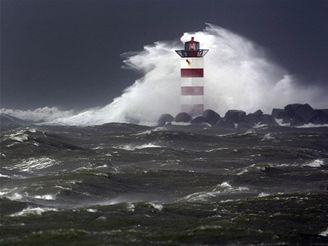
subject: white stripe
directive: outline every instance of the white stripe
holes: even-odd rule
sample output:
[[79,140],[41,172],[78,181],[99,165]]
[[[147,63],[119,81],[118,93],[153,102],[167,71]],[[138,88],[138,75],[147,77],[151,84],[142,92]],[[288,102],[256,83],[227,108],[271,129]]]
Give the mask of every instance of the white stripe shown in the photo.
[[182,69],[187,68],[202,68],[204,67],[203,58],[204,57],[195,57],[197,58],[190,57],[186,57],[181,59],[181,67]]
[[194,77],[196,78],[181,78],[181,86],[204,86],[204,78]]
[[181,95],[181,104],[203,104],[204,100],[204,96],[202,95]]

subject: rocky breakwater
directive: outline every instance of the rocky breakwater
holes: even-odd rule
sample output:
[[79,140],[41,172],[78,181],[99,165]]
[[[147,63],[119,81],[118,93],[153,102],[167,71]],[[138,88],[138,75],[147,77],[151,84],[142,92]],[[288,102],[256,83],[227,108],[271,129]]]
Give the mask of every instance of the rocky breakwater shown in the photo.
[[197,125],[206,124],[214,127],[227,128],[248,128],[264,126],[286,126],[319,125],[328,124],[328,109],[314,109],[308,104],[288,104],[283,109],[279,108],[274,108],[271,114],[264,114],[262,110],[258,110],[253,113],[246,114],[246,112],[239,110],[228,110],[223,117],[213,110],[209,109],[204,111],[202,115],[197,116],[193,118],[192,116],[185,112],[180,112],[174,117],[169,114],[162,114],[158,121],[158,125],[161,126],[171,124],[188,124]]

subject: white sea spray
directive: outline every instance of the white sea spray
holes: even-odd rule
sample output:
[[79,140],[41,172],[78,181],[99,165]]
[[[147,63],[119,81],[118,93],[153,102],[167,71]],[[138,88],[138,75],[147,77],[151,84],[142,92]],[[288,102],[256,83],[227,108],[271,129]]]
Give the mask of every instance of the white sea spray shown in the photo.
[[[182,47],[182,42],[188,41],[192,35],[201,43],[201,48],[209,48],[209,52],[205,57],[205,107],[210,108],[222,114],[231,108],[252,112],[260,108],[267,113],[274,108],[280,108],[290,103],[309,103],[316,108],[322,108],[328,104],[328,99],[324,93],[325,89],[316,87],[312,85],[305,86],[300,84],[297,77],[288,73],[285,69],[270,60],[263,49],[250,40],[237,34],[218,26],[208,24],[204,30],[193,33],[184,33],[181,38],[181,42],[158,41],[150,45],[146,45],[141,52],[126,53],[124,63],[127,68],[141,72],[143,76],[138,79],[119,96],[106,106],[92,109],[88,109],[76,114],[64,111],[59,112],[55,109],[48,108],[34,110],[48,116],[44,118],[38,115],[34,111],[29,112],[34,118],[43,119],[50,119],[49,112],[53,111],[57,117],[53,117],[48,123],[70,125],[95,125],[110,122],[137,122],[150,125],[155,124],[161,113],[169,113],[174,115],[180,111],[180,57],[173,51]],[[10,113],[7,109],[6,113]]]

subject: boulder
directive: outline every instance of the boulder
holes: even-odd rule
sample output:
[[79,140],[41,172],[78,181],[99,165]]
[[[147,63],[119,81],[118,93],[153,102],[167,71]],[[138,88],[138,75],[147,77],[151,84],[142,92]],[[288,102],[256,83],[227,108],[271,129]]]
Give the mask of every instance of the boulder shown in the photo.
[[316,109],[318,110],[314,110],[316,111],[316,115],[311,121],[311,123],[316,124],[328,124],[328,109]]
[[301,106],[296,110],[295,115],[295,117],[298,117],[302,119],[305,123],[309,123],[310,122],[314,119],[317,114],[317,112],[308,104],[306,104]]
[[270,126],[277,126],[278,124],[275,120],[272,115],[267,114],[262,114],[264,115],[261,115],[259,124],[260,122],[260,124],[264,124]]
[[226,113],[224,118],[229,121],[233,123],[237,123],[241,122],[245,120],[246,114],[244,111],[238,110],[228,110]]
[[251,113],[252,115],[257,116],[259,117],[263,115],[263,114],[262,110],[258,110],[253,113]]
[[191,120],[191,124],[198,124],[207,123],[207,122],[206,118],[202,116],[199,116]]
[[174,119],[174,117],[172,115],[168,114],[163,114],[159,117],[158,121],[158,125],[161,126],[163,126],[167,124],[168,123],[172,122]]
[[292,118],[290,114],[286,111],[283,109],[273,108],[275,109],[273,109],[271,114],[273,118],[278,119],[282,119],[282,123],[290,123]]
[[326,115],[328,115],[328,109],[317,109],[318,111]]
[[284,107],[284,109],[289,115],[294,116],[296,110],[304,104],[295,103],[297,104],[289,104]]
[[189,122],[193,119],[192,118],[188,113],[184,112],[181,112],[177,114],[175,118],[175,121],[178,122]]
[[235,128],[235,126],[233,122],[224,118],[221,118],[215,125],[216,127],[223,128],[231,129]]
[[256,112],[248,114],[247,116],[246,114],[245,121],[241,123],[240,122],[240,127],[252,127],[259,122],[260,122],[260,118],[263,114],[264,113],[260,110],[257,110]]
[[317,114],[317,112],[308,104],[290,104],[285,107],[285,111],[291,116],[291,124],[294,125],[299,125],[306,124],[312,122],[315,118]]
[[221,119],[221,116],[219,114],[212,110],[208,109],[203,112],[203,116],[209,124],[214,125]]
[[240,129],[248,129],[254,127],[255,124],[252,123],[247,121],[242,121],[244,122],[236,123],[236,127]]
[[288,116],[289,117],[290,117],[288,113],[283,109],[277,108],[273,108],[272,111],[271,115],[275,118],[277,118],[281,119]]

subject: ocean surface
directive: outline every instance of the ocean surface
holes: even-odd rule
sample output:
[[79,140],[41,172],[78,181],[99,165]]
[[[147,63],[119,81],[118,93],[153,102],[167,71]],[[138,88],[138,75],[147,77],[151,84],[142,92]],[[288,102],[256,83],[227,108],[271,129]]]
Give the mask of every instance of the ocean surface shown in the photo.
[[227,130],[206,126],[180,126],[150,127],[128,124],[111,123],[105,125],[89,127],[50,126],[43,125],[16,128],[6,127],[1,129],[0,202],[1,213],[0,230],[0,245],[212,245],[248,245],[252,244],[271,245],[328,245],[328,127],[305,128],[285,127],[264,127],[241,130]]

